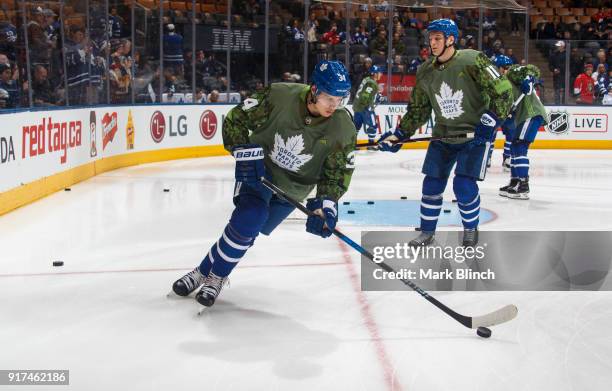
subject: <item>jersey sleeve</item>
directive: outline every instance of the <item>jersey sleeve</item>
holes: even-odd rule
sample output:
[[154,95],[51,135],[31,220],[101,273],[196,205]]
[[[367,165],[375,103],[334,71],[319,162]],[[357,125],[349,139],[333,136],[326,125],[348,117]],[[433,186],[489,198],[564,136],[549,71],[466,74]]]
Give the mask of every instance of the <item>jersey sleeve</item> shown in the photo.
[[223,123],[222,135],[225,149],[229,151],[236,145],[249,143],[249,132],[255,132],[261,125],[267,121],[272,110],[272,105],[270,101],[270,89],[268,86],[264,91],[256,93],[252,95],[241,103],[230,110]]
[[317,197],[333,199],[337,202],[348,189],[355,166],[355,155],[356,133],[354,127],[350,130],[352,137],[346,137],[343,142],[338,141],[324,162],[320,179],[317,184]]
[[516,85],[520,85],[523,80],[528,76],[532,76],[536,79],[540,79],[540,71],[538,67],[534,65],[529,64],[524,66],[514,65],[508,70],[506,76],[512,84]]
[[475,81],[479,88],[489,99],[489,110],[493,111],[499,118],[503,119],[507,117],[509,113],[513,103],[512,86],[509,80],[504,76],[500,75],[499,71],[483,53],[479,53],[476,58],[474,65],[467,67],[468,72]]
[[420,127],[427,122],[431,115],[432,110],[432,106],[427,95],[418,81],[418,73],[417,76],[417,83],[412,93],[410,102],[407,107],[407,112],[401,119],[399,128],[406,138],[412,137],[416,131]]

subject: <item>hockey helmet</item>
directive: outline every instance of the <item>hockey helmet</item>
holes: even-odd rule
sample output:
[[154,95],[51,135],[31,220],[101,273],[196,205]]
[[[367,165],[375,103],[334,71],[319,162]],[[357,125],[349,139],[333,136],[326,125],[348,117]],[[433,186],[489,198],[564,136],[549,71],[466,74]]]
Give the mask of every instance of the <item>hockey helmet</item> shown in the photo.
[[350,77],[345,67],[341,62],[335,61],[322,60],[316,65],[312,75],[312,83],[316,88],[316,93],[323,92],[331,96],[344,97],[349,95],[351,87]]
[[514,64],[511,58],[507,56],[503,55],[497,55],[495,58],[495,64],[498,68],[507,67],[508,67]]
[[455,40],[455,43],[457,43],[459,39],[459,35],[458,28],[456,24],[453,20],[449,19],[438,19],[433,21],[428,25],[427,30],[429,33],[434,32],[439,32],[443,33],[445,38],[447,38],[450,36],[454,36]]

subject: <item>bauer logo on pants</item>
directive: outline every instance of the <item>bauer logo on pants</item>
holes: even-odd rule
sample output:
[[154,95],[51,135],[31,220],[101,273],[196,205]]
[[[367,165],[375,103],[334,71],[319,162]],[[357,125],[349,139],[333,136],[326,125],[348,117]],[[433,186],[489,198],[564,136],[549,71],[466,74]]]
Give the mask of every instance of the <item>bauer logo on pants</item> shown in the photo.
[[550,118],[549,123],[546,127],[548,131],[554,134],[558,134],[559,135],[567,133],[569,130],[569,114],[566,112],[550,112]]

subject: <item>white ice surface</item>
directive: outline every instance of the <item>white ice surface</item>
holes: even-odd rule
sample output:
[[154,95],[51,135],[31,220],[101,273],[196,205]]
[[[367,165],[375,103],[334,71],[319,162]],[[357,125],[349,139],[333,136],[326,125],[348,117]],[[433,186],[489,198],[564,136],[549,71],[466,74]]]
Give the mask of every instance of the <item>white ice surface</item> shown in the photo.
[[[109,172],[0,217],[0,369],[70,369],[70,387],[14,387],[0,386],[0,390],[281,390],[535,390],[540,391],[609,390],[612,383],[612,294],[608,292],[464,292],[434,293],[436,297],[459,312],[476,316],[512,302],[520,308],[516,320],[494,328],[492,339],[480,339],[412,292],[359,292],[359,255],[336,239],[323,240],[305,233],[302,220],[286,221],[271,237],[260,237],[231,277],[231,286],[225,289],[216,305],[199,317],[194,299],[166,299],[171,283],[198,263],[224,227],[232,210],[233,162],[229,156],[156,163]],[[508,180],[499,167],[499,150],[494,157],[494,166],[481,186],[482,206],[497,213],[496,219],[480,227],[484,230],[612,230],[612,153],[608,151],[577,151],[531,150],[531,201],[506,200],[497,195],[497,188]],[[396,154],[360,153],[358,167],[346,199],[420,199],[424,151],[414,150]],[[359,241],[360,227],[339,224],[346,234]],[[64,261],[63,268],[51,267],[54,260]],[[453,198],[450,185],[444,198]]]

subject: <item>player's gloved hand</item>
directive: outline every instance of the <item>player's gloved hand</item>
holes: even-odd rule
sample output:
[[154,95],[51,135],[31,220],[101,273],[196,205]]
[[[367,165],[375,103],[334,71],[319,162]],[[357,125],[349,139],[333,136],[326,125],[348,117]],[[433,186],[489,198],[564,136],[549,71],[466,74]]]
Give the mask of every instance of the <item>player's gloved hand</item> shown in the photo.
[[323,198],[312,198],[307,201],[306,207],[316,215],[308,216],[306,224],[306,231],[313,234],[326,238],[330,236],[336,225],[338,218],[337,207],[337,203],[331,199]]
[[388,131],[381,135],[377,142],[378,144],[378,150],[382,151],[395,153],[401,149],[402,144],[398,144],[398,142],[403,140],[405,137],[403,133],[398,127],[394,132]]
[[252,187],[257,188],[261,187],[261,178],[265,176],[264,156],[264,152],[261,146],[257,144],[242,144],[232,147],[232,153],[236,161],[235,174],[236,181],[242,182]]
[[534,86],[536,81],[534,77],[532,76],[526,76],[524,80],[521,83],[521,92],[526,95],[530,95],[532,94],[534,90]]
[[485,111],[480,118],[480,122],[476,125],[475,130],[475,140],[478,142],[483,144],[492,140],[494,132],[498,126],[500,121],[494,113],[490,111]]

